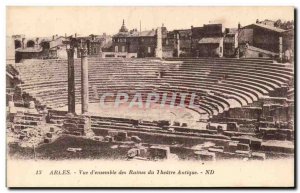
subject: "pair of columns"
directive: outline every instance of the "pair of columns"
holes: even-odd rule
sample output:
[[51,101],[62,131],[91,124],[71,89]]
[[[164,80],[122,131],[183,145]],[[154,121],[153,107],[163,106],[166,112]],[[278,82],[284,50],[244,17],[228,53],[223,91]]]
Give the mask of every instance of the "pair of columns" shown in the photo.
[[[84,114],[88,112],[89,95],[88,88],[88,65],[87,50],[86,48],[82,48],[81,50],[80,48],[81,54],[81,105],[82,103],[81,109],[81,113]],[[75,96],[75,79],[74,58],[74,47],[70,47],[72,48],[67,49],[68,61],[68,113],[73,114],[75,114],[75,103],[76,105]]]

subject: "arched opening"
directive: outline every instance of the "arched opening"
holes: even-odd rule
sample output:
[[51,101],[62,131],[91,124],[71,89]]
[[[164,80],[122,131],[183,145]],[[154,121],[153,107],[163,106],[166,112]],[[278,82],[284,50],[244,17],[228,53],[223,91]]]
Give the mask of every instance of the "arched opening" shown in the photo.
[[16,40],[14,42],[15,46],[15,50],[16,49],[21,47],[21,41],[20,40]]
[[27,43],[27,47],[34,47],[35,44],[33,40],[29,40]]

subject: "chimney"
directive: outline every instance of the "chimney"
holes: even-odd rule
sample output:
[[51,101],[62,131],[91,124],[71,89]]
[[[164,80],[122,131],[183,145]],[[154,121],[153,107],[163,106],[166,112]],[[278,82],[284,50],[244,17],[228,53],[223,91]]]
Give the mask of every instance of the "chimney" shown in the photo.
[[52,37],[52,40],[56,39],[55,38],[54,34]]
[[229,28],[225,28],[225,34],[228,34],[229,32]]
[[140,21],[140,33],[141,31],[141,19]]
[[77,33],[75,33],[75,38],[77,38]]
[[24,50],[25,46],[25,38],[22,38],[22,47]]
[[38,48],[39,48],[39,38],[36,38],[35,47]]
[[242,28],[241,27],[241,24],[239,22],[238,24],[238,29]]

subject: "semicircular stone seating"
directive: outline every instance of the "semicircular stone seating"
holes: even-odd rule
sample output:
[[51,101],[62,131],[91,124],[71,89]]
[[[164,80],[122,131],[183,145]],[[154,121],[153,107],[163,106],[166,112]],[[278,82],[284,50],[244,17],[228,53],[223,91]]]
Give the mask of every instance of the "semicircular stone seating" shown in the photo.
[[293,78],[293,71],[290,65],[274,63],[270,60],[266,59],[239,59],[219,58],[215,59],[209,58],[168,58],[169,61],[180,61],[182,62],[180,66],[167,72],[164,77],[171,87],[176,87],[177,90],[187,86],[196,92],[199,91],[206,91],[205,99],[200,100],[199,103],[204,110],[211,115],[216,115],[231,108],[244,106],[252,103],[265,96],[267,96],[271,92],[286,85]]
[[[108,58],[104,59],[94,57],[89,59],[89,99],[91,103],[100,101],[98,96],[106,92],[115,93],[120,92],[133,93],[142,93],[143,100],[146,100],[146,94],[150,92],[156,92],[160,93],[162,98],[162,93],[195,93],[198,97],[195,101],[199,109],[191,109],[201,113],[205,112],[211,117],[228,110],[232,108],[245,106],[254,102],[287,84],[293,77],[293,71],[290,65],[274,63],[270,60],[266,59],[249,59],[219,58],[215,59],[209,58],[167,58],[166,60],[152,59],[140,59]],[[67,85],[67,60],[28,60],[23,63],[17,63],[13,66],[19,73],[19,78],[23,81],[19,86],[23,92],[34,98],[40,105],[44,105],[48,108],[55,109],[62,107],[67,106],[67,94],[68,90]],[[81,72],[80,59],[75,59],[75,87],[76,103],[80,104],[81,80]],[[163,72],[161,78],[158,78],[158,72]],[[171,95],[167,95],[169,100]]]

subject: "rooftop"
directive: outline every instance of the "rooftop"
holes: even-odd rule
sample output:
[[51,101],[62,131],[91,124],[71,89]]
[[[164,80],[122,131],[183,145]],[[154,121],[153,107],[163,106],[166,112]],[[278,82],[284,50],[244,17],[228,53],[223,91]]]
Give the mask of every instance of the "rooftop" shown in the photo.
[[205,37],[201,39],[200,39],[198,43],[201,44],[216,44],[220,43],[220,42],[222,39],[222,37]]
[[268,25],[253,23],[255,24],[251,24],[244,27],[242,28],[247,28],[251,26],[255,26],[267,29],[273,31],[280,33],[287,31],[286,30],[279,28]]
[[154,30],[147,30],[149,31],[144,31],[140,32],[136,31],[126,32],[120,32],[112,37],[152,37],[156,35],[156,31]]
[[15,50],[18,52],[41,52],[42,50],[42,48],[27,47],[27,48],[22,49],[24,48],[19,48]]
[[271,56],[279,55],[277,53],[266,50],[252,46],[249,45],[248,48],[250,50],[260,52],[266,54],[273,55]]
[[128,29],[126,28],[124,19],[123,18],[123,22],[121,27],[119,31],[120,32],[128,32]]
[[156,34],[155,30],[150,30],[148,31],[143,31],[138,34],[138,36],[155,36]]

